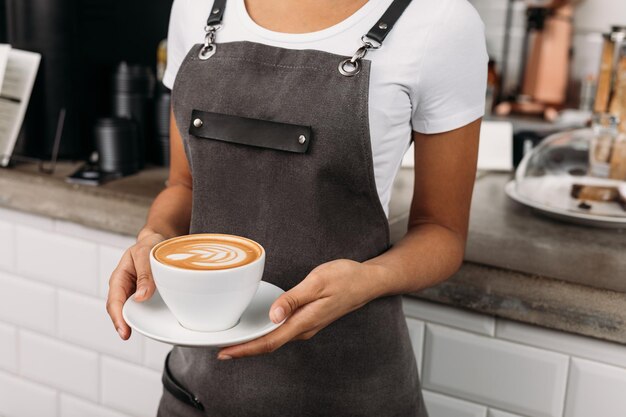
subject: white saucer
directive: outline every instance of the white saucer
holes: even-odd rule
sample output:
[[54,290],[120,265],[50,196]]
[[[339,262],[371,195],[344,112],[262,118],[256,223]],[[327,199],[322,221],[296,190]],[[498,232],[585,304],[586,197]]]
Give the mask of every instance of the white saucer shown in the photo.
[[[552,189],[547,192],[543,191],[541,187],[536,187],[535,194],[536,201],[520,194],[517,190],[516,180],[511,180],[506,184],[505,189],[506,194],[512,199],[517,202],[532,208],[542,214],[554,218],[572,223],[580,224],[597,227],[610,228],[626,228],[626,216],[613,216],[584,213],[579,210],[574,211],[571,207],[575,207],[579,203],[568,195],[571,184],[559,190]],[[595,206],[610,205],[607,203],[594,203]],[[615,205],[617,208],[617,203],[610,203]]]
[[163,342],[175,345],[198,347],[220,347],[233,345],[253,340],[270,332],[280,326],[284,321],[277,324],[272,322],[268,316],[271,305],[284,291],[275,285],[261,281],[256,293],[237,325],[227,330],[215,332],[205,332],[189,330],[179,324],[161,298],[157,290],[149,300],[139,303],[131,296],[123,306],[123,317],[130,327],[148,337]]

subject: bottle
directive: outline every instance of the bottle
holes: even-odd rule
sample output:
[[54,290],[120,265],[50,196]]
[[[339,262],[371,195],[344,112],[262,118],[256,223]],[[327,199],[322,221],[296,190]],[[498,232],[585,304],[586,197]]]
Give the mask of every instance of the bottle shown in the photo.
[[618,128],[618,133],[613,145],[611,154],[609,178],[626,181],[626,45],[623,45],[620,50],[621,55],[619,61],[614,98],[611,109],[619,121]]
[[602,54],[595,100],[594,111],[596,114],[605,113],[608,111],[609,97],[611,93],[612,85],[613,71],[614,43],[609,32],[609,34],[603,34],[604,40],[604,44]]
[[594,108],[594,113],[600,113],[611,112],[611,108],[615,109],[613,105],[614,98],[619,69],[618,68],[622,48],[626,43],[626,26],[613,26],[611,32],[603,35],[604,39],[604,43],[598,79],[598,83]]

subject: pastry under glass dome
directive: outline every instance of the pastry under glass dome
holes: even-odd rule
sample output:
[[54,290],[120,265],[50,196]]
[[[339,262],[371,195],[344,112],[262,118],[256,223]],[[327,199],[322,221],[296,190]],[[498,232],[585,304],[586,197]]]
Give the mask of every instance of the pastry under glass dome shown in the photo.
[[514,199],[544,212],[562,217],[571,217],[579,222],[586,217],[601,221],[604,217],[609,223],[623,222],[626,227],[626,181],[607,178],[610,167],[608,163],[599,162],[596,157],[602,152],[607,142],[610,150],[616,135],[611,123],[601,125],[595,124],[593,129],[581,129],[557,133],[548,137],[526,155],[516,170],[515,181],[507,186],[507,193]]

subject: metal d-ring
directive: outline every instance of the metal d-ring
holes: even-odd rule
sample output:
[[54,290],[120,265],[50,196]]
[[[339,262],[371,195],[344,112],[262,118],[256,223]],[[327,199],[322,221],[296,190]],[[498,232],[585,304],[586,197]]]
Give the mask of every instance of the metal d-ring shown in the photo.
[[367,47],[368,49],[372,49],[374,50],[379,49],[382,45],[382,43],[370,38],[366,35],[362,35],[361,37],[361,41],[362,45]]
[[361,61],[365,56],[370,49],[378,49],[383,45],[379,42],[369,38],[365,34],[361,38],[361,46],[357,50],[352,57],[344,60],[339,63],[338,69],[341,74],[345,76],[353,76],[359,73],[362,65]]

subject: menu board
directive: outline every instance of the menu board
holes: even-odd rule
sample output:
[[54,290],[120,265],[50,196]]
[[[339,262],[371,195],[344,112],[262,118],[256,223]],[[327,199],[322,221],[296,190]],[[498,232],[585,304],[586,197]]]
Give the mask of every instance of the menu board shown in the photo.
[[41,54],[14,49],[7,45],[0,45],[0,166],[7,166],[16,143],[24,118],[41,59]]

